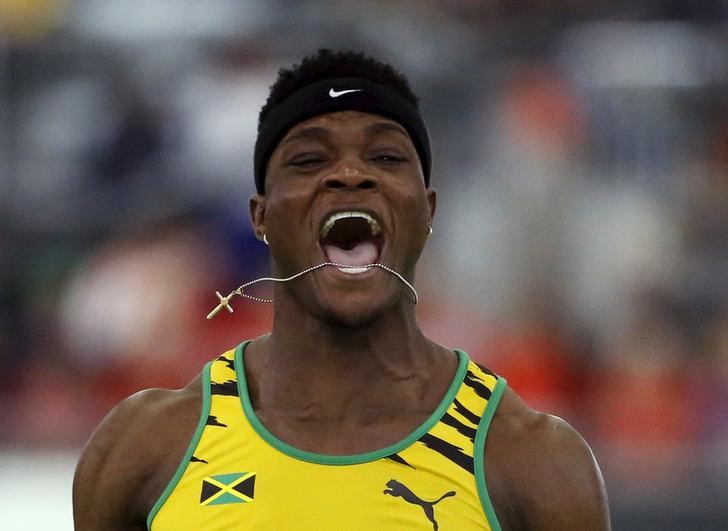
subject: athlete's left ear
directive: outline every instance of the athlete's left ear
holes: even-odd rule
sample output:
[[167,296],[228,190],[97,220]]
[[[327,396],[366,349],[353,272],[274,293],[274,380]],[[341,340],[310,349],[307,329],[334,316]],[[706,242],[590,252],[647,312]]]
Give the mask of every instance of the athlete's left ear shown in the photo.
[[426,189],[427,198],[429,207],[429,216],[428,224],[431,228],[435,214],[437,203],[437,193],[435,189],[431,187]]
[[251,196],[249,205],[251,221],[254,232],[257,238],[261,240],[266,236],[265,214],[266,202],[266,197],[263,195],[258,194]]

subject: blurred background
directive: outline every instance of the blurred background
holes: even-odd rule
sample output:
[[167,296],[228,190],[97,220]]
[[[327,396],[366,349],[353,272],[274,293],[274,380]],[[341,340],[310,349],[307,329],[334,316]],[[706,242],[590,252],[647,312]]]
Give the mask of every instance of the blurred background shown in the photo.
[[278,69],[321,47],[359,49],[399,66],[411,79],[431,131],[434,157],[433,184],[441,194],[434,230],[418,271],[419,317],[426,332],[441,343],[466,349],[475,359],[499,372],[535,408],[567,418],[589,440],[604,470],[616,530],[728,530],[728,2],[724,0],[567,0],[264,1],[233,0],[0,0],[0,486],[0,528],[9,530],[72,529],[70,493],[74,463],[93,428],[115,403],[141,387],[182,387],[217,353],[268,329],[271,307],[239,301],[235,313],[203,319],[217,301],[214,295],[268,272],[267,249],[253,237],[247,215],[257,114]]

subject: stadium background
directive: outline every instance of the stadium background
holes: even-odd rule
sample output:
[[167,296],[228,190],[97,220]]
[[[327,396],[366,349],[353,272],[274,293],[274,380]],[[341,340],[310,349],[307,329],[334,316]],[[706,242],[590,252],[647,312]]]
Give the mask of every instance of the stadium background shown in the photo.
[[722,0],[564,1],[522,0],[298,1],[266,0],[0,0],[0,511],[0,528],[10,530],[71,529],[70,484],[74,463],[90,431],[115,402],[143,386],[181,386],[221,350],[267,329],[271,308],[245,302],[210,323],[203,318],[216,301],[213,295],[267,272],[266,250],[250,233],[247,213],[257,112],[277,69],[322,46],[366,51],[400,66],[411,78],[431,130],[434,158],[433,183],[440,193],[438,216],[418,273],[419,315],[426,331],[441,342],[461,347],[502,374],[535,407],[565,417],[588,438],[604,470],[616,530],[725,530],[728,526],[728,3]]

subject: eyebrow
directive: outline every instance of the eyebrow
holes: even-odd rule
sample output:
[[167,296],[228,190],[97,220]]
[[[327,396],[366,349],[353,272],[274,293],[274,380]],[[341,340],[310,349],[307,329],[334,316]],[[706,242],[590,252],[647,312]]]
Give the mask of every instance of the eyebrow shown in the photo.
[[[315,139],[321,139],[329,137],[332,134],[329,128],[311,125],[302,128],[286,137],[281,143],[282,146],[296,140]],[[370,135],[387,132],[394,132],[400,134],[410,141],[410,137],[406,130],[398,123],[391,121],[379,121],[365,127],[365,133]]]
[[404,136],[410,141],[410,137],[406,130],[399,124],[395,122],[391,121],[381,121],[370,125],[366,127],[365,131],[370,134],[374,133],[385,132],[395,132],[400,134]]
[[313,139],[323,138],[331,134],[329,130],[323,127],[317,126],[307,126],[309,127],[304,127],[286,137],[281,143],[282,146],[290,142],[300,139],[315,138]]

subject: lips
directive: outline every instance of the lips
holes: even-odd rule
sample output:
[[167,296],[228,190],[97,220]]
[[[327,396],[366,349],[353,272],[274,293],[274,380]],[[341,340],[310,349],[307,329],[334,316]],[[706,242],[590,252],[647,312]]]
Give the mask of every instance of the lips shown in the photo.
[[325,220],[320,231],[320,245],[329,262],[351,267],[339,267],[341,271],[352,274],[361,273],[367,271],[368,267],[355,267],[369,265],[378,262],[383,245],[383,235],[381,225],[372,215],[362,211],[345,211],[332,214]]

